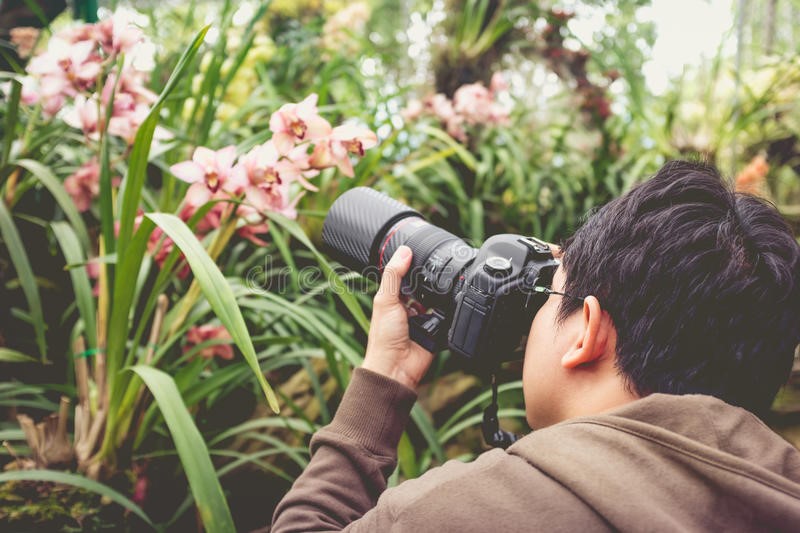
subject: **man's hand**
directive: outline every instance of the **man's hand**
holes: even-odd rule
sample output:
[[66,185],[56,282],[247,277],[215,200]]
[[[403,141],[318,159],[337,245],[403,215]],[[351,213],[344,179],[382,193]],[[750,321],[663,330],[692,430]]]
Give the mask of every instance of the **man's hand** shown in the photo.
[[432,354],[409,339],[408,312],[400,297],[401,280],[409,269],[412,258],[412,251],[406,246],[400,246],[384,269],[380,286],[375,297],[366,354],[362,367],[395,380],[414,390],[432,362]]

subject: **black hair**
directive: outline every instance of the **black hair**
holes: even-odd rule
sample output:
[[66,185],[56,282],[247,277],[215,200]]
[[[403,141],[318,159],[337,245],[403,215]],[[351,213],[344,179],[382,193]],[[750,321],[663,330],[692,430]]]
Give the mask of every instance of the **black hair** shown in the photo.
[[[594,295],[609,314],[617,331],[617,366],[629,388],[641,396],[656,392],[676,394],[703,393],[761,414],[768,409],[778,390],[787,380],[800,336],[800,248],[789,226],[771,204],[755,196],[734,192],[713,166],[675,160],[666,164],[651,178],[598,210],[564,245],[565,292],[580,296]],[[581,308],[582,301],[564,297],[559,310],[559,321]]]

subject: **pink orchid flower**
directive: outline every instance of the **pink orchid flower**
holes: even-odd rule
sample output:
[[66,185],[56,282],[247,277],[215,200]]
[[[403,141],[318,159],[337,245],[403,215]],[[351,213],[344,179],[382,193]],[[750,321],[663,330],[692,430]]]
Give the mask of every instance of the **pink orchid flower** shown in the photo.
[[444,94],[438,93],[426,99],[425,106],[437,117],[443,122],[447,122],[448,120],[452,119],[455,113],[452,103]]
[[91,258],[85,265],[88,277],[93,282],[92,289],[92,295],[99,298],[100,289],[99,284],[99,280],[101,265],[99,262]]
[[306,141],[315,141],[328,136],[331,132],[331,126],[325,119],[319,116],[316,105],[318,97],[316,94],[311,94],[299,103],[290,103],[284,105],[271,115],[269,126],[273,134],[272,141],[280,154],[286,154],[298,143]]
[[238,214],[246,219],[252,219],[254,215],[259,215],[265,212],[275,212],[293,219],[297,217],[296,205],[303,194],[299,195],[290,201],[290,192],[288,188],[288,184],[282,184],[267,190],[262,188],[252,187],[246,190],[246,201],[248,205],[244,205],[239,209]]
[[491,92],[480,83],[473,83],[464,85],[457,89],[454,95],[453,103],[454,111],[464,117],[465,121],[470,124],[479,124],[488,122],[491,115],[490,107],[494,101]]
[[96,159],[93,159],[83,165],[74,173],[65,179],[64,183],[64,187],[66,191],[71,197],[79,211],[83,212],[89,210],[92,204],[92,200],[98,196],[100,187],[99,183],[100,167]]
[[40,87],[43,97],[49,97],[61,93],[67,96],[73,96],[79,92],[93,87],[102,70],[101,59],[96,54],[94,41],[82,41],[72,44],[58,38],[52,38],[46,52],[31,59],[27,69],[29,73],[40,77]]
[[87,98],[81,94],[75,97],[74,105],[64,116],[64,122],[73,127],[82,130],[86,137],[95,140],[99,137],[99,127],[98,104],[97,99]]
[[[232,341],[232,338],[224,326],[215,326],[208,324],[200,326],[194,326],[189,329],[186,336],[187,344],[184,349],[185,352],[189,351],[192,347],[208,341]],[[200,349],[198,353],[201,357],[210,360],[217,356],[225,360],[231,360],[234,356],[234,350],[230,343],[223,343],[221,344],[213,344]]]
[[72,44],[83,41],[92,41],[95,37],[95,24],[82,24],[80,25],[66,28],[58,32],[57,37],[64,40],[68,43]]
[[[149,107],[145,104],[137,104],[132,110],[118,112],[109,119],[108,132],[125,140],[128,145],[132,145],[139,127],[146,118],[149,112]],[[165,138],[165,130],[157,128],[153,138],[157,140]]]
[[170,169],[175,176],[188,183],[203,182],[212,193],[223,187],[230,176],[233,169],[233,163],[236,156],[235,147],[231,145],[216,151],[203,147],[196,147],[191,161],[185,161],[171,166]]
[[[156,101],[157,95],[145,86],[146,81],[146,77],[144,73],[129,69],[123,68],[118,81],[116,73],[110,73],[102,90],[101,101],[106,106],[116,83],[116,90],[114,102],[114,110],[123,105],[130,107],[140,103],[151,104]],[[122,94],[126,100],[122,102],[117,101]]]
[[492,77],[490,83],[490,91],[494,94],[507,91],[509,89],[509,85],[504,76],[501,72],[495,72]]
[[296,177],[297,181],[307,190],[314,192],[320,190],[316,186],[309,182],[306,178],[313,178],[319,174],[319,170],[311,167],[310,161],[311,156],[308,152],[309,144],[304,143],[295,147],[284,157],[299,171]]
[[[157,227],[151,233],[148,241],[147,248],[153,259],[160,268],[163,268],[164,264],[171,253],[174,249],[175,245],[173,241],[168,237],[166,237],[161,229]],[[190,267],[185,261],[183,254],[181,252],[181,262],[179,262],[180,268],[177,272],[178,279],[185,279],[188,275],[190,271]],[[135,219],[135,228],[137,228],[141,222],[142,217],[140,216]]]
[[130,21],[127,16],[120,14],[114,14],[113,16],[94,25],[94,37],[99,43],[107,54],[114,55],[121,53],[127,54],[139,43],[144,39],[143,32]]
[[468,139],[466,131],[464,127],[464,117],[460,115],[455,115],[445,123],[447,133],[452,137],[462,142],[466,142]]
[[236,192],[244,192],[248,189],[254,187],[268,190],[301,178],[301,171],[291,160],[282,158],[274,143],[270,140],[263,144],[255,147],[242,157],[235,173]]
[[[203,183],[197,182],[189,187],[184,198],[184,206],[180,213],[180,218],[187,222],[197,211],[197,210],[211,200],[227,200],[231,197],[221,191],[212,194]],[[224,201],[220,201],[215,203],[197,223],[195,227],[195,233],[199,235],[204,235],[220,226],[224,213],[229,203]]]
[[310,159],[310,166],[320,169],[337,166],[342,173],[349,177],[354,177],[354,170],[348,155],[352,154],[362,157],[366,150],[377,145],[377,136],[371,131],[362,127],[347,124],[334,128],[329,138],[316,145]]
[[405,108],[401,112],[401,116],[406,122],[410,122],[415,120],[419,118],[423,113],[425,108],[421,101],[416,99],[411,99],[408,103]]
[[246,224],[237,229],[236,233],[241,237],[249,241],[258,246],[267,246],[268,244],[266,241],[259,237],[259,235],[263,235],[269,231],[269,226],[265,221],[260,223],[250,224]]

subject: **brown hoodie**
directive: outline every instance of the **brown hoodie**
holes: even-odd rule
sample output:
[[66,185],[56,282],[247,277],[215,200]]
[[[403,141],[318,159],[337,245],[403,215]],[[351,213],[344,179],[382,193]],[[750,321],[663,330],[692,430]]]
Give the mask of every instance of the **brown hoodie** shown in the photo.
[[394,381],[363,369],[357,369],[332,423],[311,438],[312,460],[274,512],[272,533],[323,531],[384,532],[388,531],[437,532],[628,530],[665,531],[800,531],[800,453],[750,413],[709,396],[654,394],[602,415],[573,419],[528,435],[506,450],[490,450],[471,463],[452,461],[386,491],[386,480],[396,465],[396,448],[415,398],[414,392]]

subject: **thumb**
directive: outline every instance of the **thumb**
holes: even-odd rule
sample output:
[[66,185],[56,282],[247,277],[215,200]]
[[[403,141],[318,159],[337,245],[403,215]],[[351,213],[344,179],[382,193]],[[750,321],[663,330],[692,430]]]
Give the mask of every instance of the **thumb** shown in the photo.
[[374,300],[374,304],[379,306],[388,305],[399,302],[400,289],[403,277],[408,271],[411,264],[412,252],[408,246],[403,245],[397,249],[386,266],[383,273],[380,286]]

